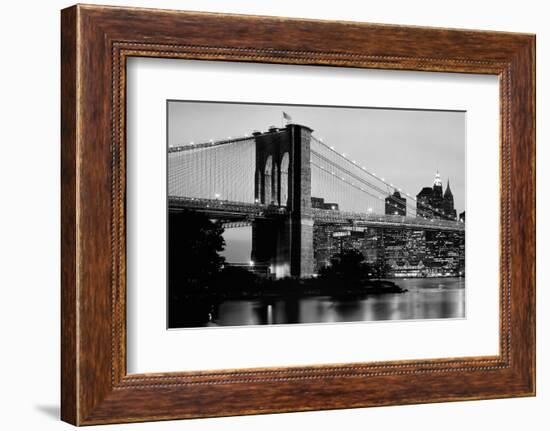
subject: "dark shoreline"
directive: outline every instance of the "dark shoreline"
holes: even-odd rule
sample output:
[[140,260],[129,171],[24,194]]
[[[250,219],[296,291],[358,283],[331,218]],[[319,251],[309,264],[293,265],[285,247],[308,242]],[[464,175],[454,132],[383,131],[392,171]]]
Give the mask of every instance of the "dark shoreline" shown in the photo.
[[223,291],[192,292],[182,295],[181,299],[198,301],[209,300],[219,301],[224,300],[289,297],[329,296],[336,297],[353,297],[370,295],[391,294],[399,294],[409,291],[400,287],[395,282],[387,280],[360,280],[354,281],[330,280],[325,280],[319,281],[315,279],[307,279],[309,280],[291,281],[285,280],[279,283],[275,282],[258,286],[253,289],[249,289],[235,290],[234,288]]

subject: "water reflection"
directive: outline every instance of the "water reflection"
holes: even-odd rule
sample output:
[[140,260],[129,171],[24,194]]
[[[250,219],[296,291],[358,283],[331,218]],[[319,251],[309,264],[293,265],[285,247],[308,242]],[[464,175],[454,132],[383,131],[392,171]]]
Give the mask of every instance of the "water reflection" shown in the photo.
[[282,298],[272,298],[243,300],[228,300],[217,304],[203,303],[189,303],[181,312],[186,327],[259,325],[278,324],[348,322],[417,319],[460,318],[465,317],[465,299],[464,278],[435,278],[431,279],[412,279],[395,281],[409,292],[400,294],[386,294],[349,297],[322,296],[304,297],[293,296]]

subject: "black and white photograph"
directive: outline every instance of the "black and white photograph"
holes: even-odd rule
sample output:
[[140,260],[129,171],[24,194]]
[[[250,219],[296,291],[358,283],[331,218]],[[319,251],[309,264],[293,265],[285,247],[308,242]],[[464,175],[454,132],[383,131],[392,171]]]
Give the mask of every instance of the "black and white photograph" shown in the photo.
[[442,319],[465,318],[466,140],[466,112],[453,110],[427,110],[396,108],[295,105],[171,100],[167,101],[167,179],[168,329],[188,328]]
[[447,4],[434,0],[388,2],[277,0],[111,0],[85,3],[31,0],[3,2],[2,133],[0,269],[2,346],[2,430],[68,431],[69,427],[98,426],[90,431],[369,431],[477,431],[550,430],[550,312],[550,175],[550,80],[550,32],[548,3],[531,0],[513,2],[468,0]]

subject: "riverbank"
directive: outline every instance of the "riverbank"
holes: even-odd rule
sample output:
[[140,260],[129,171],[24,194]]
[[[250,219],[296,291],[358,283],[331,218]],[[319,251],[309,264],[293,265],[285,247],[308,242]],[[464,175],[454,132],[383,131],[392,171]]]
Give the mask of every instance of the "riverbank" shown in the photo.
[[181,299],[206,300],[212,300],[216,301],[225,300],[266,298],[289,297],[329,296],[336,297],[351,297],[386,294],[398,294],[408,292],[391,280],[380,280],[362,279],[352,280],[317,278],[304,279],[298,280],[289,278],[280,280],[265,280],[251,284],[232,284],[230,279],[222,286],[218,285],[198,291],[189,292],[181,295]]

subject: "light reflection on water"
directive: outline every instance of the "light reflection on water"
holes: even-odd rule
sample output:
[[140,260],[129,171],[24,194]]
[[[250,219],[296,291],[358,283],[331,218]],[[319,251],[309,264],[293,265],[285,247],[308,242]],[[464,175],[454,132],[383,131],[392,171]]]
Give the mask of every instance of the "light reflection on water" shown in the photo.
[[422,279],[406,279],[394,280],[400,287],[408,289],[407,293],[397,294],[392,293],[366,296],[342,297],[326,296],[271,298],[243,300],[229,300],[211,305],[207,318],[189,322],[189,326],[199,327],[210,326],[228,326],[311,323],[351,322],[416,319],[465,318],[465,291],[463,278],[424,278]]

